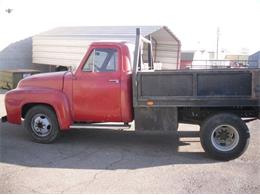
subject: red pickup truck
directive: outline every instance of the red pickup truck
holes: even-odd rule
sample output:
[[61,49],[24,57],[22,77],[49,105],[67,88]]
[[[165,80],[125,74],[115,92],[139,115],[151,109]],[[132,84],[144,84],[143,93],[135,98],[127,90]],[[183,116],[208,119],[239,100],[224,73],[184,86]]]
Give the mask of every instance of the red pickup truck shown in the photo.
[[[122,129],[130,127],[129,122],[135,121],[135,129],[142,130],[176,131],[179,123],[199,124],[201,128],[200,133],[201,143],[205,151],[215,159],[228,160],[239,157],[247,147],[249,139],[249,132],[246,122],[260,118],[259,110],[260,90],[260,73],[259,69],[188,70],[154,71],[152,41],[141,36],[140,29],[137,29],[136,41],[134,53],[134,59],[131,59],[132,51],[126,42],[98,42],[92,43],[77,69],[73,71],[39,74],[21,80],[16,89],[9,91],[5,97],[7,115],[1,120],[16,124],[21,124],[24,118],[24,124],[34,141],[42,143],[49,143],[55,140],[62,131],[75,128],[85,128]],[[147,59],[145,59],[143,50],[146,43]]]

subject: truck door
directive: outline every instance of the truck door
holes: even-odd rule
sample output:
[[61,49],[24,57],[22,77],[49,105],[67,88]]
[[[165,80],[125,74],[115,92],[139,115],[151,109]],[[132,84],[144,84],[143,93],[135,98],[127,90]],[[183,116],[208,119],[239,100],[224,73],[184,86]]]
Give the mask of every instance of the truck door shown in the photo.
[[121,68],[120,64],[122,63],[120,56],[120,52],[119,48],[104,47],[105,46],[100,46],[90,49],[88,57],[77,72],[74,80],[73,81],[73,99],[74,121],[101,122],[119,122],[122,120],[121,111],[121,84],[120,80],[121,72]]

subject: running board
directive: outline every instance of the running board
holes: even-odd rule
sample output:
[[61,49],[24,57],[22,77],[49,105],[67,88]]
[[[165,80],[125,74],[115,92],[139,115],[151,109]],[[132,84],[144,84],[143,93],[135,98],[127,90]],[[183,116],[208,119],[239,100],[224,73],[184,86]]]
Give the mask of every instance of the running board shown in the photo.
[[88,124],[80,123],[78,124],[74,124],[70,126],[70,128],[75,129],[110,129],[117,130],[124,129],[128,129],[132,126],[128,124],[121,124],[105,123],[92,123]]

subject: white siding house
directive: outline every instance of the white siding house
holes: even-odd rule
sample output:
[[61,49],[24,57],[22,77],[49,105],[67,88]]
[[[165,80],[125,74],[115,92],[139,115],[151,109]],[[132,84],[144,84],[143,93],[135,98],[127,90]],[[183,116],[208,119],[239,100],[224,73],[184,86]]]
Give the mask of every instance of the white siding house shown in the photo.
[[2,50],[0,52],[0,71],[7,70],[28,69],[33,69],[38,70],[42,72],[48,72],[50,68],[49,66],[42,66],[38,64],[33,64],[32,61],[32,38],[30,37],[13,43],[12,43]]
[[142,35],[145,36],[151,35],[153,39],[154,58],[155,62],[162,63],[162,69],[178,69],[180,58],[180,50],[181,44],[178,38],[165,26],[87,26],[85,27],[60,27],[37,35],[33,37],[33,54],[32,56],[34,64],[52,65],[59,66],[77,66],[85,54],[91,42],[96,41],[109,40],[107,41],[116,40],[120,40],[135,43],[135,38],[136,28],[140,27]]

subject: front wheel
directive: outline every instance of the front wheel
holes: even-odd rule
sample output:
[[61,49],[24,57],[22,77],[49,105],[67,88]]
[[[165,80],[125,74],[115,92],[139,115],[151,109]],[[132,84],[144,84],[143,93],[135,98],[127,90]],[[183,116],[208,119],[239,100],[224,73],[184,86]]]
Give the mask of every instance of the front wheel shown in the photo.
[[222,114],[217,114],[209,118],[202,124],[200,132],[200,137],[202,146],[205,151],[212,157],[219,160],[231,160],[236,158],[243,154],[247,148],[249,141],[250,136],[248,128],[243,120],[242,120],[237,116],[233,114],[224,113]]
[[25,117],[25,119],[24,123],[25,127],[29,132],[29,133],[34,141],[41,143],[48,143],[52,142],[58,137],[60,132],[59,130],[59,126],[55,112],[49,107],[47,106],[38,105],[40,106],[35,106],[29,110]]

